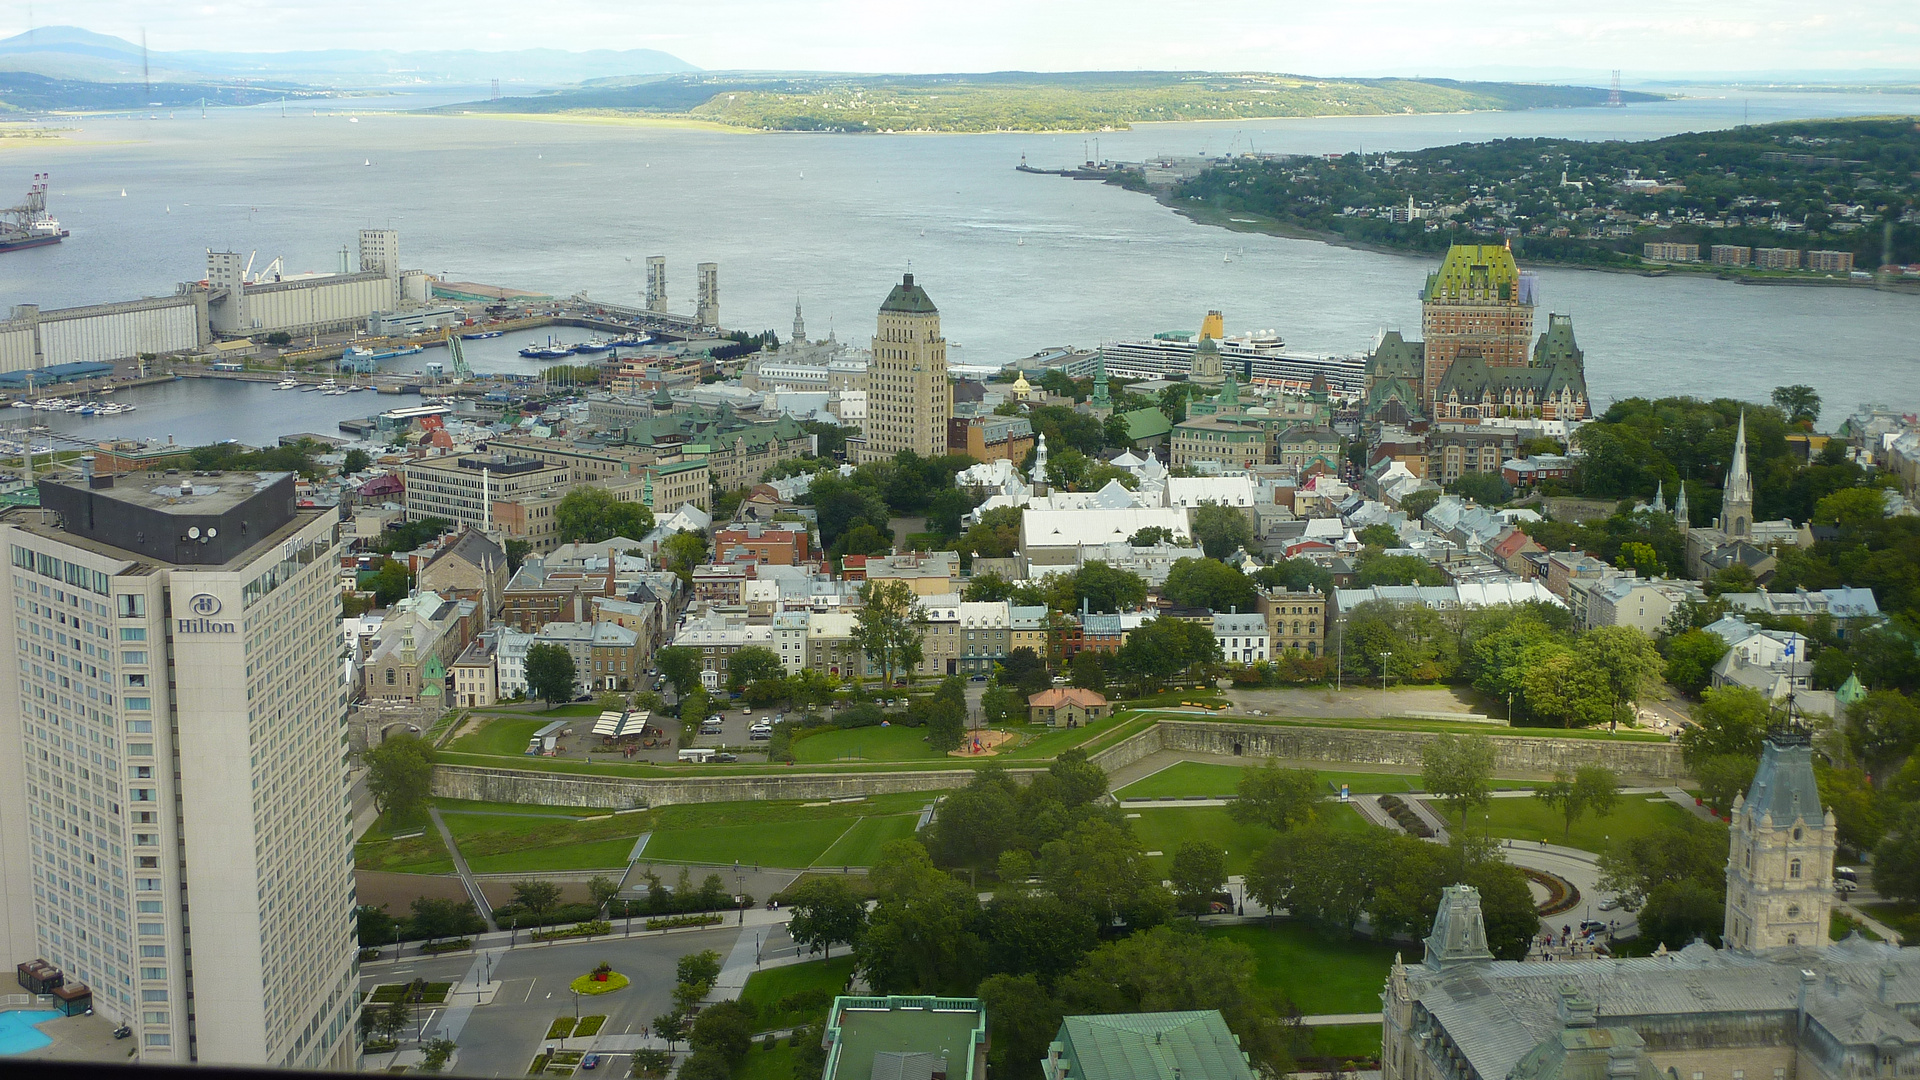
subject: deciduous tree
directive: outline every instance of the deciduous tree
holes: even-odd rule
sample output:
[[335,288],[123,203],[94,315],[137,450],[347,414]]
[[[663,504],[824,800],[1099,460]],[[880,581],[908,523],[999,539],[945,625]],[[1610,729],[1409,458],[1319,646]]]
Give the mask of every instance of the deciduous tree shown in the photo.
[[1251,523],[1246,513],[1237,508],[1206,501],[1193,509],[1191,529],[1193,536],[1209,559],[1224,559],[1238,549],[1252,544],[1253,536]]
[[928,623],[927,613],[917,603],[918,598],[909,584],[899,580],[870,580],[861,588],[862,609],[857,618],[854,637],[868,660],[880,665],[884,686],[892,687],[896,674],[909,675],[923,657],[923,640]]
[[417,736],[407,733],[396,733],[383,742],[364,751],[361,758],[368,768],[367,787],[378,809],[391,825],[413,824],[423,819],[430,794],[434,754],[431,746]]
[[1479,735],[1460,736],[1441,734],[1422,748],[1422,781],[1425,789],[1440,798],[1458,821],[1464,823],[1466,812],[1486,805],[1491,797],[1491,782],[1495,750],[1491,738]]
[[577,680],[576,666],[572,656],[562,645],[541,642],[528,648],[524,663],[524,672],[530,694],[545,701],[550,705],[573,700]]
[[793,912],[788,931],[797,943],[819,950],[830,959],[832,945],[837,942],[851,945],[858,941],[866,922],[866,908],[861,899],[840,878],[824,877],[808,881],[790,892],[788,903]]
[[1321,787],[1313,769],[1284,769],[1269,759],[1261,768],[1245,770],[1237,786],[1237,797],[1229,808],[1230,815],[1239,821],[1261,824],[1281,832],[1312,823],[1316,817]]
[[1618,780],[1613,771],[1602,766],[1583,766],[1570,774],[1564,769],[1556,770],[1553,781],[1537,789],[1534,795],[1563,818],[1563,838],[1569,836],[1572,824],[1587,813],[1601,818],[1611,813],[1618,797]]

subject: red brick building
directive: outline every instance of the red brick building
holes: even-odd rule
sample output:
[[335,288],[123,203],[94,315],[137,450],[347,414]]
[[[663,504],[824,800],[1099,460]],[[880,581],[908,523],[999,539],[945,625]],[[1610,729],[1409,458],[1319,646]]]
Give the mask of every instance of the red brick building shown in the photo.
[[810,534],[804,526],[785,527],[772,525],[748,524],[719,530],[714,537],[714,561],[718,563],[751,562],[785,566],[799,565],[811,561]]

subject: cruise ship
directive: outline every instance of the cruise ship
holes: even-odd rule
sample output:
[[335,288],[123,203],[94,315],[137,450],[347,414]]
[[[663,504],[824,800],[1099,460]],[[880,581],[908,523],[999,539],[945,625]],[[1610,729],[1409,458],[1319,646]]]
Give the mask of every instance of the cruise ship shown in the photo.
[[[1252,385],[1273,387],[1289,393],[1307,393],[1316,375],[1324,376],[1331,394],[1338,397],[1356,397],[1364,392],[1365,355],[1329,356],[1289,353],[1278,334],[1269,330],[1215,340],[1225,368]],[[1144,379],[1184,376],[1190,371],[1198,336],[1184,330],[1157,334],[1150,340],[1108,343],[1100,347],[1109,376]]]

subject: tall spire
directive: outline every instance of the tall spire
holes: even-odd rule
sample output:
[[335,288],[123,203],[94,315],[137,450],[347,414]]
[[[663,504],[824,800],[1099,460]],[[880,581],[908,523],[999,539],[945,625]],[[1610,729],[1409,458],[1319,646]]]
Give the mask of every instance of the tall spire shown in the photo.
[[1031,476],[1033,484],[1037,487],[1041,487],[1047,484],[1047,451],[1044,433],[1038,435],[1035,453],[1035,462]]
[[1689,516],[1684,478],[1679,485],[1679,490],[1674,505],[1674,516],[1678,530],[1684,535],[1689,527]]
[[1748,468],[1744,411],[1741,412],[1731,463],[1725,488],[1726,501],[1750,503],[1752,499],[1751,483]]
[[1667,505],[1664,499],[1664,482],[1662,480],[1657,483],[1655,498],[1651,505],[1651,509],[1655,512],[1665,513],[1667,509]]
[[1093,385],[1093,392],[1091,403],[1095,405],[1105,405],[1109,403],[1109,387],[1104,360],[1104,351],[1096,356],[1096,369]]
[[800,298],[796,297],[795,313],[793,322],[791,343],[798,345],[806,343],[806,338]]

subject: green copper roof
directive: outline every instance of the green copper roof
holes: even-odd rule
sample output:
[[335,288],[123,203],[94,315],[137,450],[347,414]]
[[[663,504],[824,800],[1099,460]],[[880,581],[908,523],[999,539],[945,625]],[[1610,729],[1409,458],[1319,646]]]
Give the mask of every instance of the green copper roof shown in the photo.
[[1503,245],[1456,244],[1450,248],[1439,269],[1428,277],[1423,297],[1427,301],[1450,302],[1485,300],[1514,301],[1518,295],[1519,272],[1510,250]]
[[903,275],[901,283],[893,288],[880,308],[881,312],[926,315],[939,314],[937,309],[923,288],[917,285],[911,272]]
[[1167,435],[1172,429],[1172,425],[1165,415],[1156,408],[1146,408],[1119,414],[1127,427],[1128,438],[1133,441]]
[[1076,1080],[1167,1080],[1172,1077],[1214,1080],[1252,1080],[1252,1072],[1238,1042],[1218,1010],[1066,1017],[1055,1039],[1069,1063],[1068,1074]]

